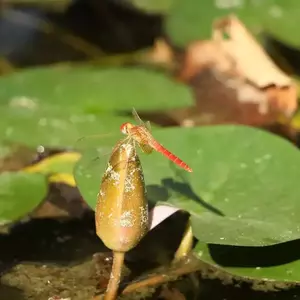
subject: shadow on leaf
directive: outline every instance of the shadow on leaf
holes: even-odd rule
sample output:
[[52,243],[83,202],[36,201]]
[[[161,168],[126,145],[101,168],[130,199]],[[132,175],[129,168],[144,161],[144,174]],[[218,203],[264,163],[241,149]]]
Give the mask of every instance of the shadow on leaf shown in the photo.
[[220,245],[212,244],[208,245],[208,249],[212,258],[215,262],[221,266],[240,267],[265,267],[276,266],[289,263],[300,259],[300,240],[297,240],[288,242],[270,246],[258,247],[244,247],[234,246]]

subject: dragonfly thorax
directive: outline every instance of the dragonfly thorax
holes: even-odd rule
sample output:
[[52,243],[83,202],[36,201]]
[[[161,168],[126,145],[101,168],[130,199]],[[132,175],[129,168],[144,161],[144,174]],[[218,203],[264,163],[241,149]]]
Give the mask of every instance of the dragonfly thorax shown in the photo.
[[124,134],[129,134],[130,132],[130,128],[131,130],[134,126],[134,125],[128,122],[127,122],[123,124],[122,124],[120,128],[121,132]]

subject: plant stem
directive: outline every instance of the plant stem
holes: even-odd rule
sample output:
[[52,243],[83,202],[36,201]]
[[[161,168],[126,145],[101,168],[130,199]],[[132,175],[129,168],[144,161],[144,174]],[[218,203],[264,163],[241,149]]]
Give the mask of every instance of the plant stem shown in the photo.
[[117,297],[118,290],[120,282],[125,253],[123,252],[113,252],[113,263],[109,282],[107,288],[104,298],[104,300],[115,300]]
[[188,222],[180,244],[175,254],[174,260],[182,259],[185,256],[192,250],[193,242],[193,234],[191,225],[190,220]]

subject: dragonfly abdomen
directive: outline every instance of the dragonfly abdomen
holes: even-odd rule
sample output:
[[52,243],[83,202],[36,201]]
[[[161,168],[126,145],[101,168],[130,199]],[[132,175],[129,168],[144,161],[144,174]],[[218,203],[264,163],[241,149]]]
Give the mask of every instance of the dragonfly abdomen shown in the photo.
[[189,172],[192,172],[192,169],[184,162],[178,157],[172,153],[156,141],[152,143],[152,147],[158,152],[159,152],[177,165],[185,170]]

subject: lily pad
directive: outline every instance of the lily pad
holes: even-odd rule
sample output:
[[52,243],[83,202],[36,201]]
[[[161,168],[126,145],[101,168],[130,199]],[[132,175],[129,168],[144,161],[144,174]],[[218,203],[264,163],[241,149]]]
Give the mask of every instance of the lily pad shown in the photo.
[[109,114],[105,114],[98,116],[90,114],[71,114],[63,111],[42,109],[32,110],[27,108],[21,107],[16,108],[12,107],[1,108],[0,129],[0,134],[5,141],[19,143],[26,146],[35,147],[39,145],[50,147],[75,147],[78,139],[92,135],[98,135],[101,142],[101,135],[110,133],[119,132],[119,128],[121,124],[128,121],[129,118],[113,116]]
[[[276,136],[261,130],[243,126],[228,125],[197,128],[175,128],[155,130],[153,135],[169,149],[189,164],[193,169],[193,173],[188,173],[178,168],[160,154],[140,155],[148,191],[149,200],[154,203],[161,202],[175,206],[190,212],[194,235],[202,242],[229,245],[252,246],[263,246],[276,244],[300,238],[300,228],[299,224],[300,214],[300,187],[297,183],[300,176],[300,170],[297,163],[300,158],[298,149],[288,142]],[[91,146],[91,150],[85,152],[75,167],[75,179],[84,198],[91,206],[95,206],[101,178],[106,166],[106,159],[91,163],[92,159],[98,154]]]
[[[275,288],[279,289],[288,288],[290,284],[300,284],[300,259],[299,255],[300,247],[300,240],[299,240],[272,246],[262,247],[237,247],[221,245],[208,245],[199,241],[194,250],[200,259],[222,272],[215,273],[220,275],[225,272],[237,277],[241,277],[245,280],[249,280],[253,281],[256,289],[263,289],[264,291]],[[260,281],[259,285],[254,283],[258,280]]]
[[100,68],[88,66],[84,67],[56,68],[44,68],[30,69],[0,78],[0,104],[12,107],[43,108],[54,107],[72,113],[96,114],[109,111],[130,110],[134,107],[138,110],[141,109],[165,109],[191,105],[193,102],[192,92],[187,87],[182,84],[175,82],[164,73],[147,69],[133,67],[115,68]]
[[1,174],[0,175],[0,224],[3,225],[17,220],[31,212],[43,199],[47,193],[47,182],[44,176],[40,174],[28,174],[24,172],[6,172]]

